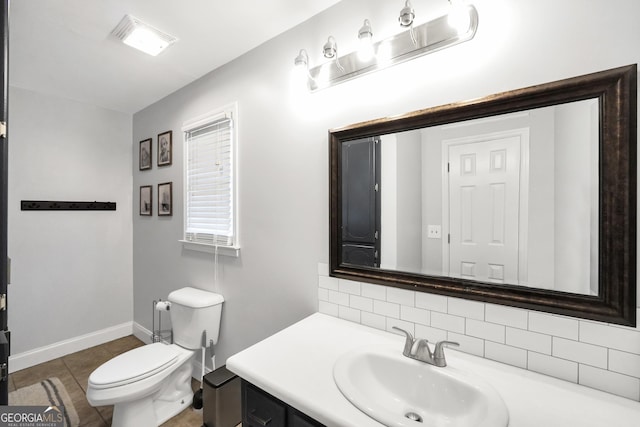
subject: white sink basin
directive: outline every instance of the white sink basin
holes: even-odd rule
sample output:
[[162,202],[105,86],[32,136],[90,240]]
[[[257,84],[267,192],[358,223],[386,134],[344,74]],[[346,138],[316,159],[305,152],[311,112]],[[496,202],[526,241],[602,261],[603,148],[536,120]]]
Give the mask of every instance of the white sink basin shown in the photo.
[[[345,354],[336,361],[333,372],[335,382],[342,393],[353,405],[377,421],[387,426],[432,427],[507,427],[509,418],[508,411],[503,400],[494,388],[482,380],[465,370],[458,369],[455,362],[448,361],[448,367],[440,368],[402,356],[402,344],[396,348],[385,346],[374,346],[356,350]],[[419,417],[421,421],[416,421],[408,417]]]

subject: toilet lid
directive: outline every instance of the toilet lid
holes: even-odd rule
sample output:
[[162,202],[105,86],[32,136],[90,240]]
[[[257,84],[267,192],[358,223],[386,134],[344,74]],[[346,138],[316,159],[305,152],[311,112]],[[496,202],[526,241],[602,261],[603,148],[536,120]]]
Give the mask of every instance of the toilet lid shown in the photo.
[[90,375],[89,381],[92,385],[99,388],[113,387],[123,385],[143,379],[160,372],[175,363],[180,353],[177,346],[160,343],[155,343],[136,348],[120,355],[108,361],[99,367]]

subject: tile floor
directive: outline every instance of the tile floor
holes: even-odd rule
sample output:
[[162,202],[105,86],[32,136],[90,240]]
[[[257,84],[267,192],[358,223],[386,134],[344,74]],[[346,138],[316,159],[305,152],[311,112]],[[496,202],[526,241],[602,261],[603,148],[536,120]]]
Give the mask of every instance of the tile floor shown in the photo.
[[[112,412],[113,406],[95,408],[90,406],[85,397],[88,377],[95,368],[117,355],[145,344],[134,336],[128,336],[38,365],[10,374],[9,379],[9,391],[34,384],[50,377],[58,377],[63,384],[72,399],[80,420],[80,427],[106,427],[111,425]],[[202,427],[202,410],[196,411],[191,406],[162,425],[168,427]],[[199,386],[199,381],[192,379],[192,386],[195,392]]]

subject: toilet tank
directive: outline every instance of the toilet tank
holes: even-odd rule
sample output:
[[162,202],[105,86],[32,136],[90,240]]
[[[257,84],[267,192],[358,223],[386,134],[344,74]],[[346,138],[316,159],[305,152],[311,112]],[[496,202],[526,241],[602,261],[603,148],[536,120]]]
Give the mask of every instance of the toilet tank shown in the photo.
[[223,299],[222,295],[191,287],[185,287],[172,292],[168,295],[168,299],[171,303],[170,314],[173,330],[173,342],[185,348],[194,350],[202,347],[202,331],[206,329],[206,345],[209,345],[209,340],[216,344],[218,340]]

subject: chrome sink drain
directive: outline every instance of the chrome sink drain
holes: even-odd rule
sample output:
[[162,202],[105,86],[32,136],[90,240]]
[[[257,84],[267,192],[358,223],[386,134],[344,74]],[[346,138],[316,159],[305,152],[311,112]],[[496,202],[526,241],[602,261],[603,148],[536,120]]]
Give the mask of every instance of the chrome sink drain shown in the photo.
[[405,417],[411,420],[422,423],[423,420],[421,416],[416,413],[412,412],[409,412],[405,414]]

